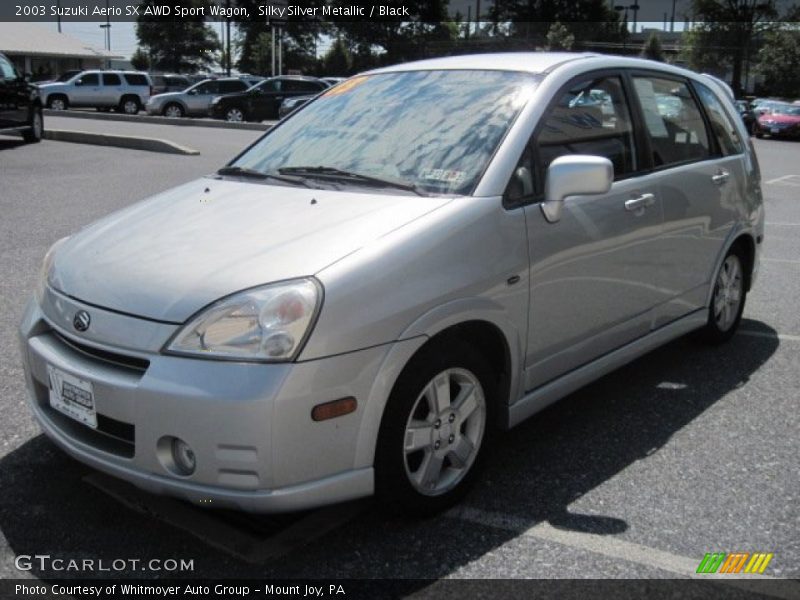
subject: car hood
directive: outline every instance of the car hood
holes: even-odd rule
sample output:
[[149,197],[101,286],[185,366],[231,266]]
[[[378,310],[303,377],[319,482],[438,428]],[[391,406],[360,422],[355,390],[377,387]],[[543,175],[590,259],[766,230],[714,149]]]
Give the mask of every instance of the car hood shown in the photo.
[[205,178],[182,186],[111,215],[83,229],[60,245],[55,253],[49,279],[50,285],[63,293],[92,305],[160,321],[181,323],[209,303],[234,292],[267,283],[314,274],[374,240],[451,201],[447,198],[389,195],[360,189],[356,192],[320,190]]
[[149,98],[153,101],[159,101],[178,98],[184,95],[185,92],[179,91],[177,92],[167,92],[156,94]]
[[45,83],[37,84],[40,90],[45,91],[53,91],[58,90],[65,89],[69,86],[63,82],[51,82],[49,83]]

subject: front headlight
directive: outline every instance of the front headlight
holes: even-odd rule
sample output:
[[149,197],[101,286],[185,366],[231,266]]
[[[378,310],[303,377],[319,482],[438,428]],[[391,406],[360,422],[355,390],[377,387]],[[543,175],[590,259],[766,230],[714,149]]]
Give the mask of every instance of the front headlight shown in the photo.
[[222,299],[209,306],[188,321],[166,346],[165,352],[177,354],[237,360],[268,362],[292,361],[301,349],[309,333],[321,305],[322,291],[321,285],[314,279],[309,278],[272,284],[243,291]]
[[45,255],[41,266],[38,280],[34,292],[37,302],[41,302],[42,299],[50,278],[50,274],[53,267],[55,253],[58,247],[67,240],[69,239],[69,235],[56,241],[49,249]]

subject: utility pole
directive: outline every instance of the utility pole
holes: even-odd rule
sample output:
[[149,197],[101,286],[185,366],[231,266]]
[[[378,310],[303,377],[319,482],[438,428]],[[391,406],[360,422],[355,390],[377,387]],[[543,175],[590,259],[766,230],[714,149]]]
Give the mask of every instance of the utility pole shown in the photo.
[[672,0],[672,10],[671,14],[670,31],[672,33],[674,32],[675,20],[676,0]]
[[[230,78],[231,72],[231,52],[230,29],[230,17],[226,16],[226,73]],[[226,0],[227,14],[230,15],[230,0]]]

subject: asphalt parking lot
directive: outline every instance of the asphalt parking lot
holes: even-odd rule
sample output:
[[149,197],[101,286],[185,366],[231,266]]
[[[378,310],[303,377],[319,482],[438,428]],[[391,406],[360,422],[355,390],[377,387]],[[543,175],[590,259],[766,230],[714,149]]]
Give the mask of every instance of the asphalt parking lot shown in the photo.
[[[42,436],[27,411],[15,329],[36,280],[41,259],[51,243],[103,215],[162,190],[216,170],[261,132],[151,126],[164,129],[162,137],[189,136],[200,156],[177,156],[49,141],[26,147],[13,138],[0,137],[0,494],[0,577],[84,576],[38,568],[23,575],[14,568],[15,555],[48,554],[61,557],[194,559],[194,572],[169,576],[308,578],[670,578],[691,576],[706,552],[774,552],[766,576],[800,578],[800,419],[797,404],[800,372],[800,142],[754,140],[763,173],[767,215],[766,238],[758,283],[748,298],[740,333],[726,346],[711,348],[680,338],[575,393],[500,438],[486,476],[461,507],[435,519],[388,518],[368,502],[317,516],[239,519],[225,515],[223,533],[191,530],[171,504],[155,515],[136,510],[91,483],[91,470],[65,456]],[[251,549],[231,552],[219,538],[237,531],[251,536]],[[295,526],[292,542],[270,544],[272,532]],[[127,571],[113,575],[160,577],[164,573]]]

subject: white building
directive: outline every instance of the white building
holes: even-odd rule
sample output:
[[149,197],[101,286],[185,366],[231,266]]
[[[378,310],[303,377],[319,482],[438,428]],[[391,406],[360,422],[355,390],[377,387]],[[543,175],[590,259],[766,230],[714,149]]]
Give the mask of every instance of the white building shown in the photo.
[[36,24],[15,22],[0,22],[0,52],[6,55],[15,65],[20,72],[31,73],[34,81],[53,78],[68,70],[106,67],[112,59],[122,59],[122,56],[93,47],[76,38],[66,34],[56,32]]

